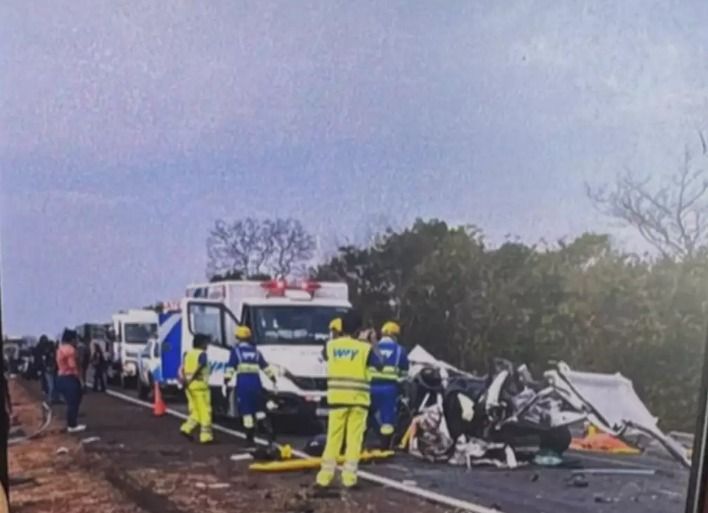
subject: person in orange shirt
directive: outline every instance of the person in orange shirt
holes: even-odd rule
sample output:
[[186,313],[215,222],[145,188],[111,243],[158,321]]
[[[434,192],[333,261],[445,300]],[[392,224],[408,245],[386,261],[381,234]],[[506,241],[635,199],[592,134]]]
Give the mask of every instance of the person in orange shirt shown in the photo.
[[64,398],[67,405],[67,432],[72,433],[84,431],[86,426],[77,424],[79,409],[83,392],[83,385],[80,379],[81,374],[76,352],[77,332],[67,329],[63,332],[61,343],[56,353],[57,371],[56,387],[59,392]]

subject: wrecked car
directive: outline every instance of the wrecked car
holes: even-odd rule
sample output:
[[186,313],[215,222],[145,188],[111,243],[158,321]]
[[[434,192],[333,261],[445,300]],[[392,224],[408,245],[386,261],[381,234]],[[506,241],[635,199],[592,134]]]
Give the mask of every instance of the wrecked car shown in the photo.
[[621,438],[639,433],[656,440],[684,466],[691,465],[681,445],[660,431],[654,418],[635,394],[630,381],[618,374],[612,375],[575,372],[561,362],[545,373],[543,379],[535,380],[525,365],[515,366],[507,360],[493,359],[488,374],[479,376],[465,372],[436,359],[419,346],[410,353],[412,368],[404,399],[405,406],[401,421],[401,441],[412,454],[431,461],[444,461],[454,464],[491,464],[502,467],[514,468],[528,461],[541,465],[553,466],[562,464],[562,455],[571,445],[571,428],[590,423],[608,434]]

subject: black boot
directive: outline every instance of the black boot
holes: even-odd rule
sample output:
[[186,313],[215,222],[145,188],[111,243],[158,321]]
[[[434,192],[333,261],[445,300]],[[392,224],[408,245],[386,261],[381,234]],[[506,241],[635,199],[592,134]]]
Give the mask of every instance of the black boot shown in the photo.
[[255,429],[253,428],[249,428],[247,429],[246,430],[246,441],[249,448],[254,448],[256,447],[255,436]]
[[393,434],[389,434],[387,435],[381,434],[380,437],[380,449],[384,451],[386,451],[391,450],[393,438]]
[[263,435],[268,441],[271,444],[275,443],[276,437],[275,431],[272,423],[269,417],[265,417],[267,418],[258,421],[257,425],[259,434]]

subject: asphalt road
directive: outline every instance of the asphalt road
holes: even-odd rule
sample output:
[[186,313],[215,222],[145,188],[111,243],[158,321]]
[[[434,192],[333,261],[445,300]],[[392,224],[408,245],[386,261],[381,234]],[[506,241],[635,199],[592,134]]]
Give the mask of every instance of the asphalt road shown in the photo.
[[[570,452],[564,468],[549,469],[531,465],[515,470],[504,470],[477,467],[469,470],[444,464],[431,464],[402,453],[389,462],[366,466],[367,471],[397,481],[414,482],[419,487],[440,494],[510,513],[683,513],[689,473],[672,460],[647,456],[617,456],[575,453]],[[656,471],[655,475],[597,475],[589,472],[600,469]],[[288,443],[299,449],[303,449],[308,437],[295,435],[279,436],[279,441]],[[234,450],[228,435],[217,434],[223,442],[209,450],[216,452]],[[182,401],[170,399],[169,408],[182,412],[186,410]],[[105,402],[105,411],[111,411],[111,403],[120,399],[103,395],[98,401]],[[573,472],[585,472],[577,485],[573,481]],[[217,419],[216,423],[231,428],[236,427],[230,421]],[[135,392],[116,390],[134,398]],[[130,419],[126,419],[126,429],[130,429]],[[98,399],[92,396],[91,400],[94,404]]]

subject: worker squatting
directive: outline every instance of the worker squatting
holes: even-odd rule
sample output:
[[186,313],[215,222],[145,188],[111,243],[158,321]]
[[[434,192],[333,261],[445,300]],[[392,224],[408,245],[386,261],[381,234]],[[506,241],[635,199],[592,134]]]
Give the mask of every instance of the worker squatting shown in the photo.
[[[372,429],[377,428],[382,448],[390,449],[394,432],[401,383],[406,377],[409,366],[406,350],[399,344],[400,326],[393,322],[388,322],[381,328],[382,338],[378,343],[370,343],[374,339],[367,333],[362,334],[362,320],[358,312],[350,311],[341,318],[334,319],[330,324],[330,339],[322,353],[327,367],[327,400],[329,411],[327,438],[322,458],[322,467],[316,478],[318,487],[328,487],[334,479],[337,458],[345,445],[344,464],[341,478],[343,486],[350,487],[356,485],[358,464],[367,427]],[[256,432],[266,433],[271,443],[275,438],[274,428],[268,416],[260,376],[261,370],[276,384],[276,374],[253,344],[251,330],[245,326],[238,326],[234,332],[238,343],[233,347],[225,375],[224,388],[235,378],[236,403],[250,444],[254,443]],[[209,341],[208,336],[199,334],[194,337],[193,349],[186,353],[180,373],[188,403],[189,417],[181,426],[181,433],[191,439],[198,427],[200,443],[213,442],[211,401],[209,387],[209,368],[206,349]]]

